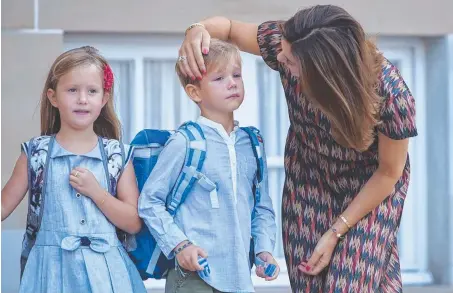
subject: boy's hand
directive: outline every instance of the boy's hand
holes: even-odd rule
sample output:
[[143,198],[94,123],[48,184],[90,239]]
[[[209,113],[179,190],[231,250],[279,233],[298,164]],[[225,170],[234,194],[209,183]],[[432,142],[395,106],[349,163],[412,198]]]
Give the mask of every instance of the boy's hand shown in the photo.
[[[207,253],[201,248],[197,246],[192,244],[187,247],[177,254],[176,257],[179,265],[183,268],[190,271],[203,271],[204,269],[203,267],[199,265],[198,261],[198,257],[199,255],[204,258],[207,258]],[[175,250],[184,245],[188,241],[182,241],[175,249]]]
[[79,167],[75,167],[71,172],[69,181],[71,186],[78,192],[86,196],[91,198],[92,195],[97,193],[101,189],[102,189],[99,183],[93,174],[87,169]]
[[279,266],[275,259],[273,257],[269,252],[262,252],[255,256],[260,258],[265,262],[270,264],[274,264],[276,267],[276,271],[272,277],[269,277],[264,274],[264,268],[262,267],[256,267],[256,272],[257,276],[262,277],[260,278],[265,278],[266,281],[270,281],[274,280],[278,277],[280,270]]

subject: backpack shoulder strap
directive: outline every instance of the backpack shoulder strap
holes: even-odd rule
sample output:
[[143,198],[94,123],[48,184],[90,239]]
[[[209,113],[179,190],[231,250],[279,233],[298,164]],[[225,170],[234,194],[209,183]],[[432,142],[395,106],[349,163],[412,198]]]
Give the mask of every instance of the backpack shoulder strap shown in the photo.
[[263,179],[265,166],[263,157],[264,151],[264,142],[259,130],[254,127],[240,127],[248,134],[251,141],[252,149],[256,159],[257,167],[257,171],[255,187],[255,202],[260,202],[260,185]]
[[33,238],[35,238],[36,234],[39,230],[41,222],[44,198],[44,192],[49,160],[50,156],[48,155],[53,147],[54,137],[52,136],[42,136],[33,138],[28,142],[27,155],[29,190],[29,199],[27,221],[26,233]]
[[185,161],[182,170],[170,195],[167,199],[167,209],[170,214],[174,215],[179,206],[185,200],[193,185],[201,177],[201,171],[206,155],[206,149],[207,149],[205,136],[200,126],[194,122],[185,122],[178,130],[186,139],[187,143]]
[[25,234],[23,241],[20,264],[21,268],[21,278],[30,252],[35,242],[37,234],[40,228],[43,212],[45,197],[46,181],[50,156],[54,141],[54,136],[41,136],[33,138],[27,143],[22,144],[23,148],[27,155],[28,183],[28,190],[29,194],[28,205],[28,209]]
[[114,196],[116,196],[117,183],[125,167],[126,157],[125,151],[125,147],[123,143],[115,139],[103,138],[99,137],[99,143],[101,147],[101,152],[103,157],[104,169],[105,169],[109,192]]

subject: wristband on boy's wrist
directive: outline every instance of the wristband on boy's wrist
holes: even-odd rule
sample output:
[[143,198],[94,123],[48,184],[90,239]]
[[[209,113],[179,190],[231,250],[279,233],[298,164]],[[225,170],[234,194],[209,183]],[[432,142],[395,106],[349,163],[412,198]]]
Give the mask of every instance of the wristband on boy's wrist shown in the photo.
[[186,243],[175,250],[175,255],[177,255],[183,250],[194,243],[190,242],[192,241],[190,241],[186,242]]

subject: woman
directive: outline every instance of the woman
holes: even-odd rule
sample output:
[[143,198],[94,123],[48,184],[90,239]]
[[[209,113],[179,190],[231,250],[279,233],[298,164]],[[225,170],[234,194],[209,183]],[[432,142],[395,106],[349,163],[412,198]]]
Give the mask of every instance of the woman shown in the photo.
[[258,25],[229,20],[223,17],[214,17],[190,26],[180,51],[179,65],[181,70],[193,79],[200,78],[205,70],[202,55],[208,53],[208,45],[211,37],[232,41],[243,51],[262,56],[267,65],[280,73],[288,105],[290,124],[285,151],[285,167],[286,175],[282,203],[283,239],[286,260],[293,292],[402,292],[402,288],[396,238],[409,182],[408,138],[416,135],[414,99],[397,69],[368,41],[360,24],[342,8],[330,5],[320,5],[299,11],[286,22],[271,21]]

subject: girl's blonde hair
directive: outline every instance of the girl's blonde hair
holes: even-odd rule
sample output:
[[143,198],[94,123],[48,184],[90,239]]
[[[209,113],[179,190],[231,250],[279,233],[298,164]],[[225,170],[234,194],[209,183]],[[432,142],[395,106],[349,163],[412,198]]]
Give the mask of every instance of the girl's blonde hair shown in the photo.
[[94,123],[94,130],[97,135],[108,138],[115,139],[120,139],[121,131],[121,124],[114,110],[114,87],[113,76],[109,65],[106,59],[99,54],[98,50],[90,46],[82,47],[70,50],[60,55],[55,61],[51,67],[44,87],[42,92],[40,113],[41,117],[41,135],[50,135],[55,134],[60,130],[61,124],[59,110],[51,104],[47,96],[48,89],[56,90],[60,78],[75,68],[80,66],[93,65],[97,66],[104,77],[104,91],[108,91],[110,96],[105,106],[103,107],[99,116]]

